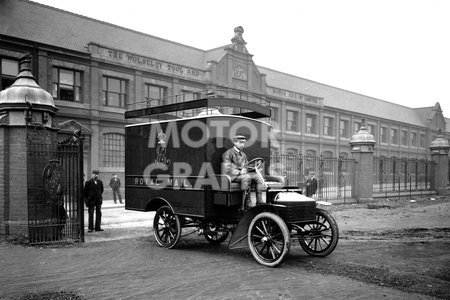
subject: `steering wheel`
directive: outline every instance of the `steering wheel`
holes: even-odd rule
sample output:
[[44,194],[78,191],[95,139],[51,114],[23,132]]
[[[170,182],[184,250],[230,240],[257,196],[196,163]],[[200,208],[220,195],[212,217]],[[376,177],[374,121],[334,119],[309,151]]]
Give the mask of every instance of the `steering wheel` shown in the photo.
[[265,162],[263,158],[258,157],[251,160],[247,163],[247,170],[251,172],[252,171],[256,171],[256,169],[261,172],[263,172],[264,168],[264,164]]

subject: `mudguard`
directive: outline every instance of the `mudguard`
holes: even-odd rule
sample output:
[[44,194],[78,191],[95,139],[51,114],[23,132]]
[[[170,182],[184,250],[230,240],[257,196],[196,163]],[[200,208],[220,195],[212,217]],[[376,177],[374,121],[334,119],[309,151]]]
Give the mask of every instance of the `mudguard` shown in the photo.
[[251,222],[259,213],[266,212],[274,212],[278,209],[287,208],[283,205],[273,204],[261,204],[247,210],[240,220],[233,234],[230,239],[228,246],[231,249],[241,248],[248,247],[247,239],[248,233],[248,229]]

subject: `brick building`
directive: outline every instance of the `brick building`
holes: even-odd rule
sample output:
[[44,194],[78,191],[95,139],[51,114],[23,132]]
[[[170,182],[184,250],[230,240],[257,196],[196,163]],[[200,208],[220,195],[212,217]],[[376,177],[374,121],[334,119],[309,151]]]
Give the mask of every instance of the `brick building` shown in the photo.
[[[243,27],[236,27],[230,43],[210,50],[202,50],[47,6],[23,0],[2,0],[0,4],[0,91],[13,83],[18,71],[18,59],[26,53],[31,53],[33,60],[33,73],[38,84],[53,95],[57,109],[56,121],[63,132],[81,129],[84,140],[84,167],[87,172],[96,167],[104,174],[118,173],[122,177],[124,169],[124,113],[127,106],[140,101],[165,98],[168,103],[179,97],[188,98],[200,97],[203,90],[220,90],[228,97],[240,97],[239,91],[247,91],[264,97],[272,103],[272,121],[278,142],[272,145],[274,152],[289,154],[303,153],[308,155],[349,156],[350,152],[349,142],[364,118],[376,141],[375,155],[392,156],[410,158],[423,158],[429,156],[428,146],[437,136],[440,129],[447,140],[450,136],[450,121],[443,116],[440,104],[425,98],[423,108],[410,108],[263,67],[255,65],[243,37]],[[250,52],[257,54],[257,48]]]

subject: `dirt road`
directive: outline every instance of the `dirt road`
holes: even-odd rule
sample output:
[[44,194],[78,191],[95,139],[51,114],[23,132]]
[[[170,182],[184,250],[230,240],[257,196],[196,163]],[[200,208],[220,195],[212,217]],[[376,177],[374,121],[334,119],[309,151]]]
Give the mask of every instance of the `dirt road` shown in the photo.
[[[0,244],[0,299],[29,299],[46,291],[56,294],[68,291],[82,299],[149,299],[153,298],[176,299],[298,299],[302,298],[319,299],[327,298],[332,299],[427,299],[435,297],[450,299],[450,219],[450,202],[446,199],[429,200],[425,199],[414,203],[407,201],[385,201],[370,205],[352,205],[326,206],[332,212],[340,227],[341,239],[336,250],[327,258],[315,258],[307,256],[298,245],[293,246],[285,262],[278,268],[263,267],[254,261],[248,249],[229,250],[225,244],[217,246],[208,244],[202,236],[190,235],[183,238],[176,249],[169,250],[158,247],[151,234],[151,226],[124,226],[127,220],[123,220],[122,229],[113,222],[104,225],[105,231],[88,237],[86,244],[64,247],[27,247],[4,242]],[[122,208],[104,210],[105,221],[120,213]],[[130,219],[142,218],[142,212],[136,214],[129,212]]]

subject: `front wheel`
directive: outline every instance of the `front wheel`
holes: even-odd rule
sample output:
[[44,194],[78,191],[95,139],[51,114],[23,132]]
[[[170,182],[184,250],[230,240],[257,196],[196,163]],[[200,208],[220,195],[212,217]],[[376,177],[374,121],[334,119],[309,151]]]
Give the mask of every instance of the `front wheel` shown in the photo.
[[333,252],[337,245],[339,237],[339,232],[337,224],[335,220],[329,212],[319,208],[316,209],[316,220],[300,226],[305,230],[299,234],[304,235],[299,240],[300,245],[306,253],[312,256],[324,257]]
[[178,216],[173,213],[172,209],[168,206],[161,206],[156,212],[154,219],[153,225],[154,231],[154,235],[157,242],[160,246],[167,248],[173,248],[178,242],[181,236],[181,224]]
[[280,265],[289,251],[290,247],[290,238],[288,229],[284,221],[278,216],[270,212],[262,212],[253,219],[249,227],[248,234],[248,243],[252,254],[256,261],[265,266],[274,267]]

